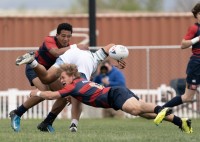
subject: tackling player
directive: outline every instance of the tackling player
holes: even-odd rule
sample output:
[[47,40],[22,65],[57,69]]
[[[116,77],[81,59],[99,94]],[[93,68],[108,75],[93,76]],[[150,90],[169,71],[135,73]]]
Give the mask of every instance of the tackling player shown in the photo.
[[[45,37],[44,41],[38,51],[36,51],[35,55],[35,59],[47,69],[49,69],[55,62],[58,56],[62,54],[67,50],[70,48],[70,42],[72,35],[72,27],[70,24],[66,23],[60,23],[57,28],[57,32],[56,36],[49,36]],[[20,119],[23,114],[30,108],[34,106],[44,100],[39,97],[34,97],[36,98],[29,98],[21,105],[15,110],[11,111],[10,113],[11,121],[11,125],[14,130],[14,131],[18,132],[20,129]],[[62,86],[58,80],[55,80],[55,82],[50,83],[47,85],[43,84],[33,69],[27,63],[26,68],[26,75],[31,85],[43,91],[51,89],[52,90],[59,90]],[[58,99],[54,104],[51,113],[48,114],[48,117],[51,117],[51,119],[55,119],[56,117],[65,106],[66,104],[66,100],[64,99]],[[81,111],[80,107],[76,104],[78,104],[76,100],[72,98],[72,120],[70,128],[71,128],[75,120],[75,123],[79,118]],[[52,126],[52,123],[50,123],[42,130],[45,131],[53,132],[54,130]],[[84,49],[89,49],[82,45],[77,45],[79,48]],[[59,104],[59,110],[57,107]]]
[[[115,44],[110,44],[98,50],[94,53],[88,50],[80,50],[75,43],[74,45],[70,45],[70,49],[65,52],[64,54],[59,56],[56,61],[54,65],[52,66],[47,70],[46,71],[45,67],[37,62],[34,57],[34,54],[30,53],[26,53],[26,54],[18,58],[17,57],[16,64],[18,65],[25,64],[29,64],[31,68],[35,69],[34,70],[37,74],[40,79],[44,84],[48,84],[56,80],[60,77],[60,72],[59,68],[61,64],[68,63],[72,63],[77,65],[78,66],[78,70],[82,75],[82,77],[87,78],[85,79],[90,80],[91,75],[96,71],[98,64],[102,61],[107,58],[109,50]],[[51,124],[52,124],[55,119],[55,117],[52,118],[52,117],[48,115],[46,119],[38,126],[43,128],[41,129],[45,129],[45,127]],[[118,63],[119,67],[124,68],[126,64],[123,60],[119,60]],[[73,131],[77,131],[77,124],[73,125]],[[47,124],[48,125],[43,125],[43,123]],[[49,113],[53,115],[53,112]]]
[[133,93],[125,87],[118,86],[116,87],[104,87],[94,82],[88,81],[80,77],[77,66],[73,64],[64,64],[59,67],[62,71],[61,75],[60,80],[64,87],[58,91],[45,91],[35,90],[31,91],[30,96],[33,97],[38,96],[44,99],[53,100],[53,99],[64,98],[70,95],[80,101],[87,105],[95,107],[108,108],[113,108],[116,110],[120,109],[125,112],[136,116],[138,115],[146,118],[150,118],[149,117],[148,113],[155,113],[163,117],[155,123],[158,124],[166,117],[167,120],[173,123],[181,128],[184,132],[188,133],[192,133],[191,120],[184,118],[180,118],[172,114],[167,113],[171,113],[169,108],[166,108],[160,111],[161,107],[151,103],[147,103],[141,100]]

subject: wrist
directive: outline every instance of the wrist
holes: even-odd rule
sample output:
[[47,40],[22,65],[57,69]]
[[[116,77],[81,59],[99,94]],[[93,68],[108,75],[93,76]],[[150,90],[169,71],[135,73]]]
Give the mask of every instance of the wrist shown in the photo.
[[35,95],[40,97],[41,95],[41,91],[39,91],[36,93],[37,94]]
[[192,45],[198,42],[199,42],[199,37],[194,37],[196,38],[191,39]]

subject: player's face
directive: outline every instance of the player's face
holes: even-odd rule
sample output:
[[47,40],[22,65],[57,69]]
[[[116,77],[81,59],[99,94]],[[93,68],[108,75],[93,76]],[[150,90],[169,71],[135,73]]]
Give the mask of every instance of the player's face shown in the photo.
[[65,30],[61,30],[61,33],[56,35],[57,38],[60,44],[64,47],[68,46],[69,43],[71,39],[72,35],[70,31]]
[[72,83],[72,82],[74,78],[74,76],[69,76],[65,73],[67,72],[62,72],[60,78],[60,80],[63,85],[64,86],[68,84]]

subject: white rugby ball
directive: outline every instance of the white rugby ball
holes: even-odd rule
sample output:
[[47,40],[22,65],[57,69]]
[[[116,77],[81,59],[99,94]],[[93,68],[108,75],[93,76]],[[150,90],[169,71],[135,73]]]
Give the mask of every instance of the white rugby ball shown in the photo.
[[114,59],[118,60],[123,59],[127,57],[128,57],[129,53],[129,52],[126,46],[120,45],[115,45],[109,49],[109,56]]

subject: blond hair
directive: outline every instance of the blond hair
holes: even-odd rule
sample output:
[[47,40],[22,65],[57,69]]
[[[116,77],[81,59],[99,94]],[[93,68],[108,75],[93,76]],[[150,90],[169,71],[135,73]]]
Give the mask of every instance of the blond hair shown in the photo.
[[75,76],[75,78],[80,78],[80,73],[79,73],[76,65],[74,64],[62,64],[60,67],[61,70],[65,72],[68,76]]

